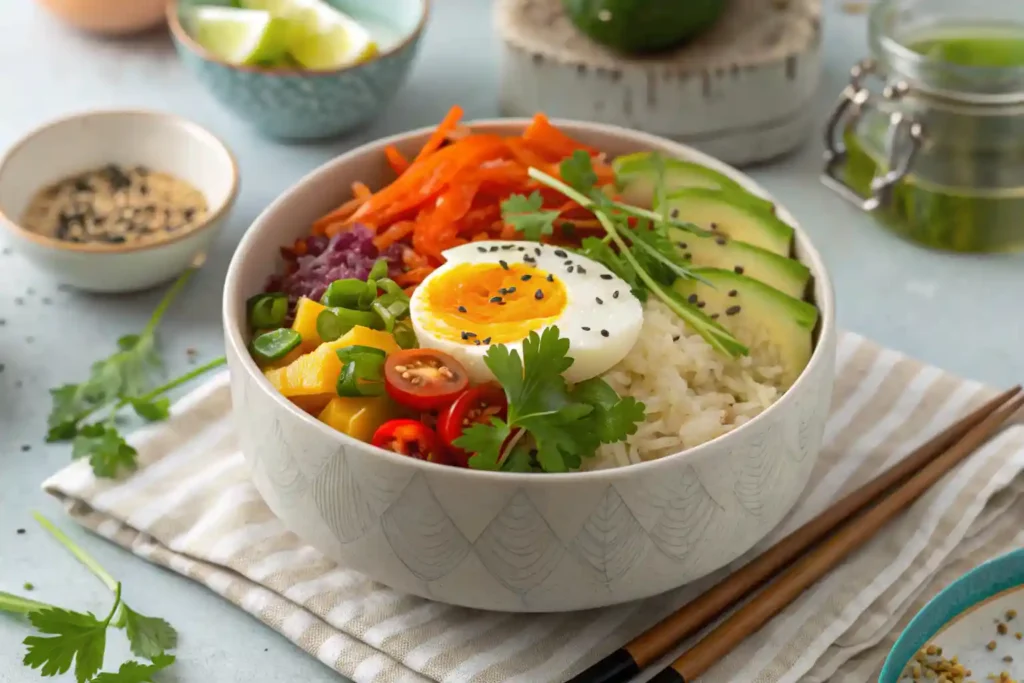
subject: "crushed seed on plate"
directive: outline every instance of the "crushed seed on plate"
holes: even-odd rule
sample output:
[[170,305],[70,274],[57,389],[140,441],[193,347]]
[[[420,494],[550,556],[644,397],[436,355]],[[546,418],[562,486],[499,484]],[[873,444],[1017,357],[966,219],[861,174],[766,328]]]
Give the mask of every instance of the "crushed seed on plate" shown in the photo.
[[23,227],[33,232],[73,243],[126,244],[167,239],[182,230],[195,226],[206,218],[208,207],[205,196],[188,182],[165,173],[154,172],[142,166],[122,167],[116,164],[108,165],[69,177],[39,190],[30,202],[22,218]]

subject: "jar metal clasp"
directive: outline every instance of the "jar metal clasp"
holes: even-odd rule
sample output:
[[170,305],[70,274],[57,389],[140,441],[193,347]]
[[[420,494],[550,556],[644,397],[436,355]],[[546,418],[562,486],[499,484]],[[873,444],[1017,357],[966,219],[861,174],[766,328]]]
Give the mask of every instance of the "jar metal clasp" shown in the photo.
[[[886,143],[888,157],[887,172],[872,179],[869,196],[863,195],[844,179],[843,169],[848,153],[843,138],[843,131],[855,125],[866,109],[876,105],[877,96],[864,85],[865,79],[877,72],[874,60],[865,59],[852,68],[850,81],[841,94],[825,128],[825,167],[821,178],[823,183],[844,198],[866,212],[872,212],[888,203],[894,185],[908,173],[923,140],[924,132],[921,124],[898,109],[890,112]],[[881,95],[889,104],[896,103],[908,93],[909,87],[904,81],[885,86]]]

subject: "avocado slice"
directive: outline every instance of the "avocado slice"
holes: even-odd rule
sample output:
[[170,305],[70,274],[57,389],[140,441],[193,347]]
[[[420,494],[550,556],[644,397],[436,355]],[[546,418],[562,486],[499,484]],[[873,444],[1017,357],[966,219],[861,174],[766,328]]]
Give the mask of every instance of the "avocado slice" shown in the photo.
[[623,194],[624,201],[635,206],[650,207],[654,204],[654,189],[658,171],[656,158],[660,157],[664,170],[665,195],[670,195],[680,190],[695,188],[732,191],[736,198],[774,213],[774,204],[745,190],[739,183],[725,175],[700,164],[664,156],[649,152],[642,152],[618,157],[612,163],[617,183]]
[[693,188],[678,191],[668,196],[664,207],[656,207],[656,211],[665,213],[674,220],[692,223],[705,230],[722,234],[733,239],[745,242],[788,258],[790,254],[794,235],[794,229],[771,213],[748,203],[729,190],[716,190]]
[[739,267],[746,276],[760,281],[792,297],[802,300],[811,279],[811,272],[804,264],[742,241],[730,239],[724,235],[700,234],[669,226],[668,235],[680,255],[695,266],[732,270]]
[[679,279],[673,284],[674,291],[724,327],[751,350],[751,355],[761,364],[781,364],[783,371],[780,381],[785,389],[792,385],[808,363],[813,349],[813,335],[819,316],[817,308],[811,304],[788,295],[755,279],[728,270],[713,268],[694,268],[693,273],[711,284],[689,279]]

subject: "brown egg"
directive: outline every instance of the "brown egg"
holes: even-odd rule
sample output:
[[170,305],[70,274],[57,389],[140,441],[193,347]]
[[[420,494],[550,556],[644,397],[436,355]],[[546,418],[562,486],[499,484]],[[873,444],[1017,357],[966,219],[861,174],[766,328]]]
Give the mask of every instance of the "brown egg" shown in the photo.
[[81,30],[106,35],[125,35],[151,29],[165,21],[166,0],[38,0],[42,6],[64,21]]

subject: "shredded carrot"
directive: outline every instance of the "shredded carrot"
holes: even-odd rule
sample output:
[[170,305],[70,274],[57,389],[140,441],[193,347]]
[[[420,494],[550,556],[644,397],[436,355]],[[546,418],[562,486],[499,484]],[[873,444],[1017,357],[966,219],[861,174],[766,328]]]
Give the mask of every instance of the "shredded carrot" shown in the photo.
[[575,150],[584,150],[593,155],[599,154],[597,150],[574,140],[553,126],[544,114],[538,113],[524,132],[523,139],[530,147],[542,154],[554,160],[561,159],[572,155]]
[[462,117],[464,112],[460,106],[454,105],[448,112],[439,125],[431,135],[415,159],[417,162],[429,156],[440,148],[444,143],[451,132],[455,129]]
[[355,198],[365,201],[369,199],[373,194],[369,187],[363,183],[357,181],[352,184],[352,191]]
[[409,168],[410,163],[402,153],[393,145],[389,145],[385,147],[385,155],[390,166],[396,175],[401,175]]
[[422,282],[430,273],[434,271],[433,267],[424,267],[416,268],[400,274],[396,277],[396,281],[399,285],[404,286],[416,285]]
[[393,244],[403,239],[411,234],[415,228],[415,222],[411,221],[401,221],[395,223],[389,227],[380,234],[373,238],[374,244],[379,251],[383,251]]
[[314,234],[324,234],[327,227],[333,223],[343,221],[350,217],[367,200],[354,197],[343,204],[338,208],[314,222],[313,227]]

